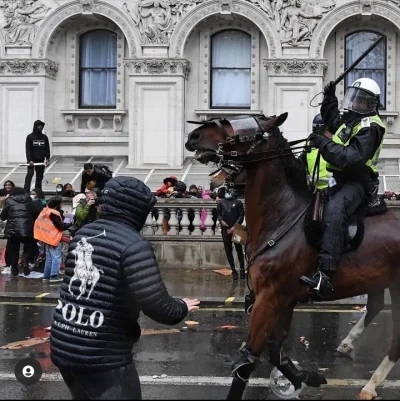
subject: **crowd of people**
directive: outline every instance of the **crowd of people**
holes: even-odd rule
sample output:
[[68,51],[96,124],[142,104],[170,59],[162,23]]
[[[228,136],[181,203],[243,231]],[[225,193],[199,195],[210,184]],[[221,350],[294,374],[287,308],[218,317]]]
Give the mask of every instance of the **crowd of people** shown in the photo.
[[[32,270],[43,270],[43,280],[55,285],[63,280],[60,272],[63,256],[63,246],[77,230],[83,226],[96,220],[100,214],[98,199],[101,190],[112,175],[111,171],[103,165],[93,165],[87,162],[84,166],[81,186],[82,192],[76,193],[70,183],[61,185],[56,195],[47,201],[41,187],[42,175],[36,176],[36,183],[40,183],[40,188],[35,188],[28,192],[25,188],[18,187],[10,180],[6,181],[0,192],[0,219],[5,222],[4,237],[7,241],[4,256],[5,265],[10,267],[12,276],[18,276],[20,268],[25,276],[29,276]],[[73,198],[73,213],[65,213],[62,209],[62,197]],[[64,231],[67,235],[63,236]]]

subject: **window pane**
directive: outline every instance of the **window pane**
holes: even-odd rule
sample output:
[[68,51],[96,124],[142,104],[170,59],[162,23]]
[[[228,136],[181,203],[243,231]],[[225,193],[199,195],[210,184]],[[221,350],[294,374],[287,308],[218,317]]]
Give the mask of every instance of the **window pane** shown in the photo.
[[91,68],[95,67],[100,68],[116,68],[117,64],[117,36],[114,32],[100,30],[96,30],[83,35],[82,36],[80,42],[80,62],[81,68]]
[[250,70],[213,69],[212,74],[212,107],[233,107],[250,108]]
[[[364,58],[346,78],[345,87],[350,86],[353,82],[359,78],[366,77],[375,80],[381,89],[381,102],[385,107],[386,101],[386,42],[384,39],[380,44]],[[373,32],[364,31],[362,32],[357,32],[348,36],[346,39],[346,69],[364,52],[375,42],[380,35]]]
[[116,101],[117,62],[117,35],[109,31],[96,30],[88,33],[82,36],[80,42],[80,107],[116,107]]
[[[346,68],[348,67],[377,40],[380,35],[373,32],[357,32],[357,33],[350,35],[346,38]],[[382,41],[357,65],[357,68],[376,69],[385,69],[386,50],[385,52],[386,46],[385,41]]]
[[212,38],[212,58],[211,63],[212,85],[212,98],[211,107],[223,107],[250,108],[250,96],[251,92],[250,88],[251,62],[251,36],[241,31],[227,30],[215,34]]
[[239,31],[230,30],[221,32],[213,36],[212,41],[212,68],[250,68],[251,60],[251,36]]
[[116,70],[83,70],[81,74],[81,106],[116,106]]

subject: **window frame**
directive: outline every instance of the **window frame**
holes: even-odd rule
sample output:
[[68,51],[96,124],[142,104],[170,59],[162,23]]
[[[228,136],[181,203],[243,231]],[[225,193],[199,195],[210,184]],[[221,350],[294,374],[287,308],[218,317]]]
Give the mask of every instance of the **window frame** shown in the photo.
[[[355,67],[352,71],[384,71],[384,88],[380,88],[385,95],[384,99],[386,100],[382,103],[382,98],[381,100],[383,107],[378,108],[381,110],[387,110],[387,82],[388,74],[387,67],[388,63],[387,60],[388,56],[387,41],[387,36],[383,35],[379,32],[372,29],[359,29],[349,33],[345,35],[344,40],[344,65],[346,70],[348,68],[347,61],[348,63],[347,54],[347,41],[349,37],[361,33],[372,33],[384,37],[384,48],[385,52],[384,57],[384,68],[359,68]],[[352,84],[348,81],[349,77],[348,74],[345,78],[345,90]]]
[[[234,20],[219,20],[217,24],[212,21],[202,26],[199,30],[200,44],[199,53],[198,96],[197,94],[198,107],[196,113],[203,115],[203,111],[210,115],[225,114],[231,110],[234,115],[241,114],[241,111],[260,113],[259,107],[261,87],[260,86],[260,35],[262,35],[257,27],[248,21]],[[210,59],[209,55],[211,46],[211,41],[210,37],[214,34],[223,30],[237,30],[243,31],[251,35],[251,104],[250,109],[235,109],[231,108],[223,109],[216,108],[210,109],[210,92],[211,88],[210,81],[210,67],[209,65]],[[221,113],[217,112],[221,109]]]
[[[77,52],[79,56],[78,69],[78,107],[80,109],[96,109],[101,110],[108,109],[110,110],[117,109],[118,97],[118,37],[118,33],[109,29],[100,28],[96,29],[88,30],[79,36],[79,44]],[[116,82],[115,105],[82,105],[82,70],[115,70],[115,78]],[[99,31],[106,31],[111,33],[115,35],[116,49],[116,64],[115,68],[103,67],[82,67],[81,64],[82,38],[93,33]]]
[[[210,109],[233,110],[251,110],[251,102],[252,96],[251,88],[252,66],[251,58],[252,50],[252,37],[251,33],[246,32],[242,29],[234,28],[229,29],[226,28],[213,33],[210,37],[210,100],[209,105]],[[250,94],[250,99],[249,106],[245,107],[237,106],[213,106],[213,95],[212,97],[213,89],[213,69],[220,69],[227,70],[232,69],[239,70],[248,70],[250,77],[250,88],[249,86]],[[213,67],[213,60],[212,56],[213,52],[213,38],[227,31],[236,31],[248,36],[250,40],[250,68],[221,68]]]

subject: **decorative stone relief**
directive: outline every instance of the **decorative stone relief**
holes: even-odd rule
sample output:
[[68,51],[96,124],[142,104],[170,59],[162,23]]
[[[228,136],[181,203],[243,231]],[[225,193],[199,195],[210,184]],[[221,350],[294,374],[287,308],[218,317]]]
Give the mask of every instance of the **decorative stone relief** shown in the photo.
[[360,11],[361,15],[372,15],[373,0],[361,0],[360,3],[361,10]]
[[83,14],[92,14],[93,4],[94,6],[94,0],[80,0],[80,2],[82,6],[82,10]]
[[122,116],[120,115],[114,115],[114,122],[115,132],[122,132]]
[[126,67],[130,69],[130,73],[133,74],[143,75],[144,74],[164,74],[179,75],[183,75],[185,79],[188,79],[191,69],[190,63],[188,60],[176,59],[136,59],[132,60],[125,60],[124,63]]
[[0,22],[3,32],[5,40],[5,44],[28,45],[32,45],[37,32],[39,23],[44,19],[52,8],[59,5],[53,0],[2,0],[0,3]]
[[44,75],[49,77],[55,79],[58,69],[58,65],[59,64],[47,59],[34,60],[32,59],[27,60],[25,59],[20,59],[8,60],[2,59],[4,60],[0,60],[0,75]]
[[65,120],[67,128],[67,132],[74,132],[74,116],[72,115],[65,115]]
[[[321,18],[336,6],[336,0],[245,0],[255,5],[273,21],[280,36],[281,42],[296,46],[303,44],[309,44],[314,30]],[[130,16],[140,31],[142,44],[168,44],[172,33],[180,19],[192,9],[206,0],[125,0],[122,6],[123,10]],[[218,0],[218,5],[213,6],[223,14],[230,14],[240,3],[233,4],[233,0]]]
[[329,64],[325,61],[315,60],[300,60],[296,59],[280,60],[267,60],[269,59],[263,61],[264,66],[268,71],[269,75],[295,75],[324,76],[326,73]]
[[203,0],[128,0],[123,2],[122,8],[132,19],[135,25],[139,29],[142,44],[168,44],[171,35],[177,23],[184,15],[198,4],[203,2]]

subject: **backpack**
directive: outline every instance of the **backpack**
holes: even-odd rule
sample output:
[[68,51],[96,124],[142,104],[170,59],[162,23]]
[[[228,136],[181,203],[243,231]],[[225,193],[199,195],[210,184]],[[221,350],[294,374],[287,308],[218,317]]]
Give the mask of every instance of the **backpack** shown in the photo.
[[102,164],[98,164],[94,166],[103,172],[103,174],[109,178],[112,178],[113,174],[113,173],[107,165]]

